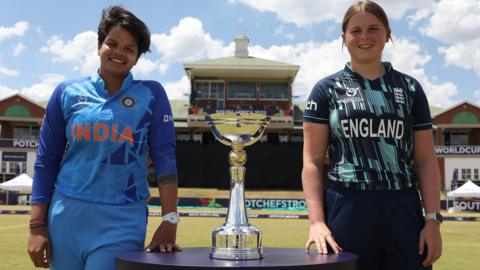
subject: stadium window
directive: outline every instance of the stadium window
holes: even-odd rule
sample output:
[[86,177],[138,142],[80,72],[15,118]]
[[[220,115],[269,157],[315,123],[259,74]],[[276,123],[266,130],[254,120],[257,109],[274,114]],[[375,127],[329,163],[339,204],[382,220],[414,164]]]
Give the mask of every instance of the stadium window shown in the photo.
[[256,82],[242,81],[232,81],[228,82],[228,99],[235,99],[252,100],[256,99]]
[[480,169],[477,168],[473,169],[473,179],[478,180],[480,180],[479,175],[479,170]]
[[288,90],[288,82],[261,82],[260,84],[259,99],[264,100],[288,100],[288,95],[289,97]]
[[450,136],[450,145],[468,145],[468,134],[466,133],[451,133]]
[[9,173],[15,174],[16,170],[17,162],[9,162]]
[[13,131],[13,138],[16,139],[37,139],[39,134],[39,127],[29,126],[14,126]]
[[462,168],[461,170],[461,174],[462,180],[471,180],[471,169],[467,168]]
[[223,99],[224,97],[224,82],[222,81],[195,81],[195,83],[194,90],[196,94],[196,98],[201,99]]
[[2,160],[1,166],[2,164],[1,171],[2,173],[6,173],[7,165],[7,163],[3,161]]
[[26,162],[21,162],[21,173],[26,173],[27,166]]

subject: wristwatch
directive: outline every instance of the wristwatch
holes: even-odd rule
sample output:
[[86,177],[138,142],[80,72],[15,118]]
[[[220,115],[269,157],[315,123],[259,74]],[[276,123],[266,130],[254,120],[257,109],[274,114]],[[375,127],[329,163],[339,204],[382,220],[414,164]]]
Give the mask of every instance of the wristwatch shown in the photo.
[[170,223],[175,224],[179,223],[179,214],[175,212],[172,212],[162,216],[162,221],[166,221]]
[[443,216],[439,213],[436,212],[432,213],[427,213],[425,216],[425,220],[433,220],[438,223],[441,224],[443,221]]

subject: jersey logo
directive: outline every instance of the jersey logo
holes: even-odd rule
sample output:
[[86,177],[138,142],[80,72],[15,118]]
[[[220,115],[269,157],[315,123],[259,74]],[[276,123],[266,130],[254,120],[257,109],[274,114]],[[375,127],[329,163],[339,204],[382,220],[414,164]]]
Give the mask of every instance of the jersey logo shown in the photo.
[[87,97],[86,95],[82,94],[78,96],[78,102],[81,103],[86,102],[88,98]]
[[395,102],[401,104],[405,104],[405,98],[403,92],[404,92],[402,88],[396,87],[393,88],[394,92]]
[[359,87],[353,88],[348,88],[347,86],[347,90],[346,92],[347,96],[352,97],[356,96],[359,89],[360,89]]
[[123,97],[121,103],[122,101],[122,105],[128,108],[132,108],[131,107],[135,106],[135,100],[134,98],[130,96],[125,96],[127,97]]
[[342,97],[338,100],[346,103],[348,102],[355,103],[360,103],[364,101],[359,93],[360,87],[348,87],[346,86],[343,88],[338,89],[341,91],[345,91],[345,95],[340,94],[341,96]]

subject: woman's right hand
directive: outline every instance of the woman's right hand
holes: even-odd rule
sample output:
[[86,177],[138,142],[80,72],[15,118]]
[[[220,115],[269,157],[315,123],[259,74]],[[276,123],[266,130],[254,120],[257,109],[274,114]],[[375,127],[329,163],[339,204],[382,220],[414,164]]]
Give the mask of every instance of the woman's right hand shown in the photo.
[[329,245],[335,254],[336,254],[342,251],[342,248],[338,245],[334,239],[333,235],[330,230],[325,223],[318,223],[314,223],[310,225],[309,237],[307,241],[305,249],[306,253],[309,253],[310,247],[314,242],[319,254],[328,254],[327,244]]
[[50,264],[51,252],[52,250],[50,241],[46,227],[38,227],[40,228],[31,229],[30,232],[27,248],[30,257],[35,267],[48,268]]

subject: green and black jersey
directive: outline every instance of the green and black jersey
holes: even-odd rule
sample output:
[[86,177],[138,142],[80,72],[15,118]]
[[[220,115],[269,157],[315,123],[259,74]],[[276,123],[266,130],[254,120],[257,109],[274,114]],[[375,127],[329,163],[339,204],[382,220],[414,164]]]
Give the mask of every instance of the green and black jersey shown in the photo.
[[417,184],[416,175],[413,165],[413,131],[432,128],[431,120],[427,98],[421,86],[414,78],[394,70],[390,63],[384,63],[386,73],[381,77],[375,80],[369,80],[352,71],[348,65],[342,70],[319,81],[314,87],[307,101],[304,113],[304,121],[329,125],[330,129],[329,148],[330,165],[328,175],[330,181],[351,189],[368,190],[401,190]]

